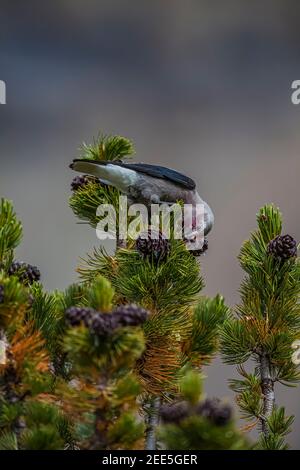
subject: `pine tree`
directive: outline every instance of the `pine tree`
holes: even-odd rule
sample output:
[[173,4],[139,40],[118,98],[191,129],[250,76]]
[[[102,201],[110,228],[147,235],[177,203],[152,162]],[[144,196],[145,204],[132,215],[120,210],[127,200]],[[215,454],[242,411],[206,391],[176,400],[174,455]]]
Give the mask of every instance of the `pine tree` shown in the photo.
[[[250,420],[249,429],[258,423],[261,433],[258,448],[279,449],[285,448],[285,436],[290,430],[294,417],[286,417],[284,409],[275,405],[275,383],[291,385],[300,380],[300,375],[297,365],[292,359],[293,353],[292,345],[300,337],[300,266],[295,239],[288,235],[282,235],[282,219],[279,210],[272,206],[265,206],[260,211],[257,217],[258,228],[243,245],[239,257],[240,265],[247,274],[240,287],[241,301],[236,310],[237,316],[231,315],[225,322],[222,331],[222,351],[225,362],[238,365],[238,371],[243,378],[231,381],[231,387],[237,394],[237,401],[245,419]],[[248,373],[243,365],[250,359],[255,362],[254,372]]]
[[143,439],[144,425],[138,418],[137,409],[137,397],[140,392],[140,385],[133,371],[134,365],[143,353],[145,346],[144,335],[141,326],[149,313],[132,305],[130,311],[126,310],[124,315],[120,315],[120,311],[113,307],[114,291],[109,281],[98,275],[92,282],[81,287],[80,294],[74,285],[65,292],[65,318],[66,328],[63,339],[63,349],[69,369],[68,381],[57,380],[56,391],[65,412],[74,424],[74,438],[78,447],[82,449],[131,448],[139,448]]
[[140,448],[144,435],[144,425],[138,417],[137,397],[142,390],[133,370],[133,366],[145,349],[144,335],[140,325],[147,319],[148,311],[132,304],[113,309],[114,291],[109,282],[98,275],[90,284],[70,286],[65,292],[46,293],[39,281],[32,279],[32,273],[37,272],[27,264],[14,261],[14,250],[21,240],[22,228],[9,201],[2,200],[0,208],[0,244],[1,248],[0,297],[0,449],[67,449]]
[[[209,362],[218,349],[218,331],[228,312],[222,297],[218,296],[214,299],[200,298],[200,293],[204,283],[199,271],[199,266],[194,256],[188,252],[183,242],[173,239],[167,241],[162,238],[154,241],[149,235],[148,241],[117,240],[117,252],[111,257],[101,246],[95,249],[78,270],[84,286],[91,286],[99,276],[109,281],[114,291],[112,303],[122,309],[122,305],[135,303],[149,311],[149,316],[142,326],[144,342],[143,352],[133,365],[133,371],[141,388],[140,393],[146,426],[146,448],[152,449],[156,448],[155,429],[158,423],[160,406],[165,402],[176,399],[179,392],[180,381],[187,367],[198,368]],[[95,228],[99,220],[96,215],[98,204],[113,204],[116,210],[118,221],[118,210],[119,194],[117,190],[94,181],[89,181],[72,194],[70,204],[76,216],[88,222]],[[82,158],[117,160],[125,157],[128,151],[133,152],[131,143],[123,138],[102,136],[91,146],[84,145]],[[74,348],[70,339],[69,353]]]
[[[243,246],[239,258],[246,275],[241,287],[241,302],[234,315],[226,305],[222,296],[208,298],[200,295],[204,284],[198,261],[186,248],[184,243],[172,236],[168,240],[161,231],[156,239],[150,231],[145,238],[117,238],[115,254],[108,254],[100,245],[82,261],[78,269],[79,281],[63,291],[46,292],[41,284],[39,268],[15,259],[15,250],[22,238],[22,227],[9,201],[2,199],[0,206],[0,449],[190,449],[245,449],[252,448],[242,432],[237,430],[231,406],[216,398],[209,398],[204,395],[201,368],[212,360],[220,346],[225,361],[237,365],[242,378],[231,382],[244,417],[251,420],[247,429],[259,423],[261,436],[256,448],[285,449],[285,437],[291,426],[294,417],[286,417],[284,409],[275,404],[275,383],[292,384],[300,379],[298,368],[300,328],[299,314],[300,272],[296,241],[289,235],[282,235],[281,214],[272,206],[263,207],[258,216],[258,229]],[[95,228],[101,218],[96,214],[99,204],[112,204],[118,216],[120,192],[93,178],[82,174],[71,185],[70,205],[75,215]],[[123,160],[134,153],[133,143],[122,137],[101,135],[90,145],[83,144],[81,158],[112,161]],[[251,358],[256,362],[253,373],[247,372],[244,363]]]
[[51,319],[44,317],[45,324],[35,315],[37,311],[41,312],[35,301],[35,292],[40,291],[40,286],[36,279],[37,269],[27,264],[14,262],[14,251],[21,241],[22,235],[22,227],[15,214],[12,205],[9,201],[2,199],[0,205],[0,361],[0,449],[63,449],[67,442],[64,435],[68,428],[68,423],[58,407],[49,402],[44,398],[51,393],[54,381],[51,369],[50,349],[45,345],[48,339],[51,344],[51,334],[47,336],[47,325],[51,324]]

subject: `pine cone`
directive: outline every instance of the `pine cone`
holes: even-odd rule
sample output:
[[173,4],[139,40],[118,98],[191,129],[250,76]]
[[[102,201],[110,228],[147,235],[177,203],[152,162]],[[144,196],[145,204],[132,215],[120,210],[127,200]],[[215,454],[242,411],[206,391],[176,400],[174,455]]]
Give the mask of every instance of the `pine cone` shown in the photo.
[[229,423],[232,418],[232,409],[229,405],[225,404],[223,404],[217,409],[215,413],[212,417],[212,420],[216,426],[223,426]]
[[31,284],[36,281],[39,281],[41,276],[39,269],[35,266],[22,262],[18,262],[14,261],[11,265],[8,271],[8,276],[16,275],[21,283],[26,284],[24,285]]
[[197,413],[204,417],[208,419],[217,426],[223,426],[227,424],[231,420],[232,414],[232,410],[230,406],[226,404],[222,404],[219,399],[213,398],[215,399],[207,399],[197,407]]
[[136,326],[140,325],[146,321],[150,314],[148,311],[139,306],[135,304],[129,304],[127,305],[122,305],[114,309],[112,313],[116,321],[119,326]]
[[91,182],[95,182],[99,181],[98,179],[92,176],[86,175],[78,175],[80,176],[75,176],[71,184],[71,189],[74,193],[75,192],[79,189],[81,189]]
[[165,423],[179,424],[179,422],[186,418],[190,415],[190,410],[189,405],[185,402],[176,402],[178,403],[169,404],[165,404],[161,406],[160,414],[163,421]]
[[284,236],[279,235],[271,241],[269,243],[267,249],[268,254],[273,256],[280,261],[284,261],[293,257],[297,256],[297,242],[292,236],[288,235],[282,235]]
[[95,314],[90,323],[90,331],[96,335],[101,337],[105,336],[109,336],[112,335],[115,330],[119,326],[117,321],[113,314],[104,314],[99,312]]
[[65,318],[68,325],[73,327],[78,326],[82,324],[87,327],[91,324],[92,319],[96,312],[92,309],[91,308],[81,307],[72,306],[65,311]]
[[155,262],[165,261],[168,256],[170,252],[170,243],[161,232],[154,232],[149,229],[147,234],[143,234],[138,237],[136,241],[136,249],[143,258],[147,258]]
[[4,303],[4,297],[5,299],[4,294],[4,286],[2,285],[0,285],[0,304]]

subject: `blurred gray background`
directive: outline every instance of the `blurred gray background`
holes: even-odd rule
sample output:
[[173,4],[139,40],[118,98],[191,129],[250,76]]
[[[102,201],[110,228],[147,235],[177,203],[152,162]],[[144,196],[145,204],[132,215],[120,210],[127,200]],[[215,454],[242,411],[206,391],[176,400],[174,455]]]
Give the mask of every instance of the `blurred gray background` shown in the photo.
[[[79,258],[98,243],[94,231],[85,225],[78,225],[68,205],[69,185],[73,175],[67,166],[83,140],[89,142],[100,131],[131,137],[136,145],[137,161],[162,164],[187,173],[196,180],[201,194],[213,208],[217,220],[209,241],[209,250],[202,263],[207,295],[223,294],[230,305],[238,302],[238,290],[242,275],[236,258],[241,244],[255,226],[255,215],[261,205],[274,202],[284,213],[285,231],[300,240],[299,202],[300,138],[299,130],[300,108],[291,103],[291,82],[300,78],[300,2],[291,0],[214,1],[208,0],[165,0],[139,1],[53,0],[49,2],[0,0],[0,79],[7,83],[7,105],[0,105],[0,195],[14,200],[16,210],[24,225],[24,240],[17,257],[40,266],[47,289],[63,288],[76,279],[75,269]],[[209,394],[234,398],[227,386],[227,379],[234,376],[234,368],[222,365],[217,358],[207,370],[206,390]],[[295,427],[289,439],[293,448],[300,448],[300,389],[276,388],[278,403],[286,405],[288,413],[296,413]]]

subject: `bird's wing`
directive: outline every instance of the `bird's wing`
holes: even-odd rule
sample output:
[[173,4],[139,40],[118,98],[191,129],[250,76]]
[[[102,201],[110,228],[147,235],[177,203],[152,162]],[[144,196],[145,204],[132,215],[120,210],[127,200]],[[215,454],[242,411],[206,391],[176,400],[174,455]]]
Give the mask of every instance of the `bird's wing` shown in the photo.
[[196,186],[195,181],[185,175],[178,172],[172,169],[167,168],[162,166],[140,163],[119,163],[119,165],[150,176],[158,178],[165,179],[191,190],[195,189]]

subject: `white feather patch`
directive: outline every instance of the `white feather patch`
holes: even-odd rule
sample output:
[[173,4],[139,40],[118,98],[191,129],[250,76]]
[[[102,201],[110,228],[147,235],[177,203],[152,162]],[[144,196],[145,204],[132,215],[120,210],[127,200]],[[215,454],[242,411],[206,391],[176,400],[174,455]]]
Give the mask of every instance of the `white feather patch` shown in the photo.
[[133,170],[116,165],[112,165],[108,164],[105,168],[107,169],[106,179],[112,182],[113,185],[123,192],[127,192],[129,187],[135,184],[138,178],[137,172]]
[[107,184],[115,187],[124,193],[127,193],[129,187],[135,184],[138,178],[138,175],[136,171],[129,169],[116,165],[111,164],[103,165],[98,165],[94,163],[90,163],[85,161],[78,161],[73,164],[73,169],[80,172],[98,177],[101,181]]

